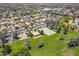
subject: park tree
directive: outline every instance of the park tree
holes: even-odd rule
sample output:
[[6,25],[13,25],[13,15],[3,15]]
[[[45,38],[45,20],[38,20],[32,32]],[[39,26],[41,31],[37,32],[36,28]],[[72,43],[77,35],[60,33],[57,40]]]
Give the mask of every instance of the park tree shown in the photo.
[[61,28],[60,25],[57,29],[57,33],[60,33],[61,32]]
[[64,27],[64,34],[67,34],[68,32],[68,28],[66,27]]
[[40,33],[42,36],[44,33],[44,31],[42,29]]
[[42,48],[45,44],[44,41],[39,41],[38,46],[38,48]]
[[71,30],[74,30],[78,27],[76,25],[72,25],[71,28]]
[[6,45],[5,47],[6,48],[2,50],[2,54],[5,55],[3,54],[7,55],[11,55],[9,54],[13,51],[12,50],[10,45]]
[[29,36],[32,37],[33,37],[33,33],[32,35],[31,31],[29,31]]
[[78,36],[77,38],[71,38],[71,39],[68,43],[68,47],[74,47],[78,46],[79,42]]
[[39,29],[38,31],[42,36],[44,33],[44,31],[42,30],[40,31]]

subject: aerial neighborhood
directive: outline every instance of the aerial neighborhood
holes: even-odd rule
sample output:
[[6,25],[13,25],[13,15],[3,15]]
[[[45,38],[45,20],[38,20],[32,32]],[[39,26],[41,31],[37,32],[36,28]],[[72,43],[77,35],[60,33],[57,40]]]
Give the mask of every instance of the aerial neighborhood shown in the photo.
[[[18,8],[16,3],[16,8],[14,5],[13,7],[9,6],[0,6],[0,55],[3,56],[1,55],[8,56],[6,55],[13,56],[20,56],[18,55],[27,56],[32,56],[30,55],[39,56],[48,56],[46,55],[50,56],[57,55],[57,56],[62,55],[64,56],[69,55],[67,56],[74,55],[79,55],[79,45],[78,47],[79,43],[79,8],[75,7],[74,7],[71,5],[64,7],[48,7],[48,4],[41,4],[37,5],[37,4],[35,5],[27,4],[26,7],[24,3],[24,6],[18,6]],[[52,6],[51,3],[50,5]],[[75,48],[72,48],[73,47]]]

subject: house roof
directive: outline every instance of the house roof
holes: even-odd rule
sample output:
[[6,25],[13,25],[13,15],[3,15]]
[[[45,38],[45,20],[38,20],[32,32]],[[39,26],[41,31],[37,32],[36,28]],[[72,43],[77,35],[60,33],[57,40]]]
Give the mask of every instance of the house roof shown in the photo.
[[36,32],[31,33],[35,36],[38,35],[40,35],[40,33],[36,31]]

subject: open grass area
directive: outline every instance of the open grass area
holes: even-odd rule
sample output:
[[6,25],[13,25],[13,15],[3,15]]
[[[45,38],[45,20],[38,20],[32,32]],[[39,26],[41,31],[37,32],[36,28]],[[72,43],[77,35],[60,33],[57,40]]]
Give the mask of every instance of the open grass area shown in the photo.
[[[57,33],[53,35],[50,36],[44,35],[41,37],[36,39],[30,38],[32,49],[29,51],[32,56],[64,56],[62,55],[66,56],[75,55],[77,56],[78,55],[79,57],[79,46],[73,48],[69,48],[67,44],[70,40],[70,38],[74,37],[78,37],[79,36],[79,32],[69,31],[68,34],[64,35],[63,33]],[[15,41],[14,41],[11,45],[13,49],[13,52],[17,52],[20,48],[25,47],[24,44],[25,46],[25,40],[17,40]],[[39,41],[39,40],[43,40],[45,42],[45,46],[42,48],[37,48]],[[64,36],[65,39],[62,41],[58,39],[62,36]]]

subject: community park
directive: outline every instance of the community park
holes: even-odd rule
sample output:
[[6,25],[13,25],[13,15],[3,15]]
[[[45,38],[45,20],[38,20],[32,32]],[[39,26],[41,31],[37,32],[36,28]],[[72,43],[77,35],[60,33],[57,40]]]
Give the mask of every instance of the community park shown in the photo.
[[[63,34],[63,29],[61,33],[56,33],[49,36],[50,35],[44,35],[41,37],[36,39],[32,38],[29,38],[31,43],[32,48],[30,49],[32,50],[29,50],[30,55],[33,56],[74,56],[72,55],[77,56],[79,55],[78,51],[79,53],[79,46],[70,48],[69,46],[68,48],[68,42],[72,39],[70,38],[74,38],[75,36],[75,38],[79,36],[79,33],[74,31],[69,31],[69,33],[67,34]],[[18,51],[22,48],[25,47],[25,42],[27,41],[23,40],[18,40],[14,41],[11,45],[13,49],[12,53],[14,53]],[[40,40],[44,41],[44,45],[45,44],[42,48],[38,48],[38,44]],[[61,35],[62,36],[64,37],[64,40],[60,40]]]

